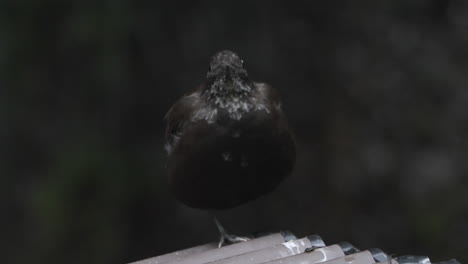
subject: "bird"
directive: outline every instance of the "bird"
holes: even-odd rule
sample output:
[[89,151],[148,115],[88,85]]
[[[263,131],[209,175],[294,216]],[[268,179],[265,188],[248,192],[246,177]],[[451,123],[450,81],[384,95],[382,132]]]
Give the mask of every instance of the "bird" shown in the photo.
[[[183,96],[172,105],[166,115],[165,148],[168,156],[166,166],[170,188],[177,199],[189,207],[208,210],[217,210],[230,209],[258,198],[272,191],[288,176],[292,173],[296,157],[296,146],[293,134],[282,108],[282,101],[278,91],[266,83],[252,81],[249,77],[243,61],[235,52],[224,50],[214,54],[211,58],[205,81],[196,88]],[[230,244],[248,239],[229,235],[216,219],[221,235],[220,246],[225,239]]]

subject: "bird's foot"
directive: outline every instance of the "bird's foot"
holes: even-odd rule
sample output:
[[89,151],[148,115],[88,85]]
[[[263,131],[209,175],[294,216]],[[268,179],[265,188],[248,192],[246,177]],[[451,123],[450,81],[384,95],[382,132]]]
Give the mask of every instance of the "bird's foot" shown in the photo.
[[250,240],[248,237],[243,237],[230,234],[221,234],[219,243],[218,244],[218,248],[219,248],[225,245],[228,245],[240,242],[244,242]]
[[224,227],[220,224],[218,220],[215,217],[215,222],[220,233],[220,240],[218,244],[218,248],[219,248],[225,245],[228,245],[240,242],[244,242],[249,240],[251,239],[247,237],[235,236],[237,235],[228,234]]

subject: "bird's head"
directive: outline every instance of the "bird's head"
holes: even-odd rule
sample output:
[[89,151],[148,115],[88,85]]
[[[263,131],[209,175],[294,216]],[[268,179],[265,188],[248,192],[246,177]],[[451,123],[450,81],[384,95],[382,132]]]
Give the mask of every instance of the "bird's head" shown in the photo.
[[247,79],[247,72],[243,66],[243,61],[238,55],[231,51],[227,50],[224,50],[217,53],[212,57],[209,65],[209,69],[207,75],[207,79],[210,81],[214,81],[218,79],[230,80],[243,79]]

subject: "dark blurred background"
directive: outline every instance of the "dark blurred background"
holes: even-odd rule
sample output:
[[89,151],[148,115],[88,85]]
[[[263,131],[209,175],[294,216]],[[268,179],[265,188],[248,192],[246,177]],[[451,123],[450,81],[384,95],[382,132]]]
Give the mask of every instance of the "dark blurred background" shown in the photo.
[[317,233],[328,243],[346,240],[360,248],[379,247],[390,253],[429,255],[433,261],[454,258],[468,262],[468,140],[468,2],[447,0],[329,1],[150,1],[41,1],[24,0],[15,2],[2,1],[0,5],[0,253],[1,263],[120,263],[133,261],[219,239],[211,215],[178,203],[169,192],[164,168],[165,156],[163,149],[164,115],[174,101],[204,80],[210,56],[221,49],[231,49],[242,57],[253,80],[268,82],[282,92],[285,110],[297,136],[298,160],[293,175],[273,193],[247,205],[221,213],[220,219],[231,232],[238,234],[289,229],[299,236]]

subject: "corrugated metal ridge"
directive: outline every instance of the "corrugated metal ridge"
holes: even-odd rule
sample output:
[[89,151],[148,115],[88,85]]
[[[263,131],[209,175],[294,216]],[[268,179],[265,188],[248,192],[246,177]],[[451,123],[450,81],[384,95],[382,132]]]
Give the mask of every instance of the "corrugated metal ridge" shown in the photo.
[[330,245],[326,245],[318,235],[313,235],[297,239],[291,232],[280,232],[259,237],[243,242],[225,246],[219,248],[216,242],[206,244],[134,262],[129,264],[242,264],[317,264],[372,264],[376,263],[387,264],[461,264],[454,259],[436,263],[431,263],[429,257],[425,256],[416,256],[408,255],[397,257],[390,256],[380,249],[376,248],[360,251],[348,242],[342,242]]

